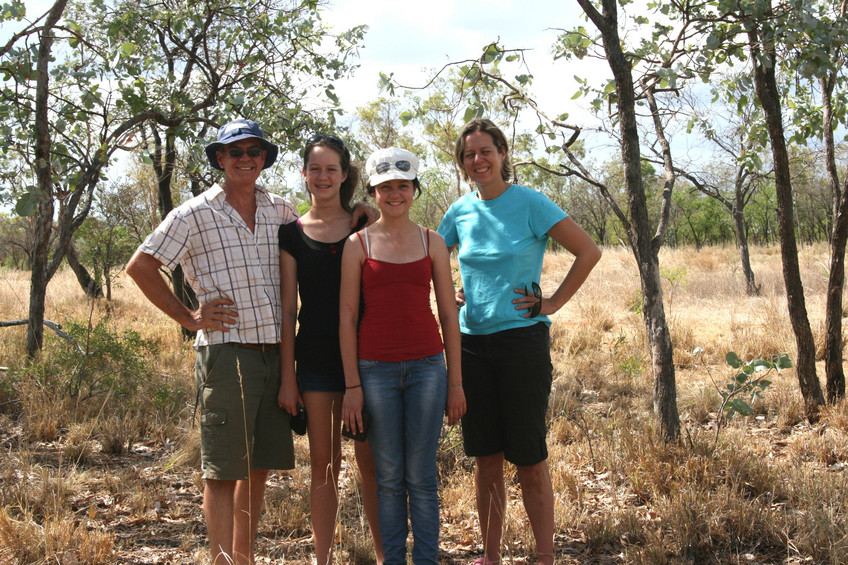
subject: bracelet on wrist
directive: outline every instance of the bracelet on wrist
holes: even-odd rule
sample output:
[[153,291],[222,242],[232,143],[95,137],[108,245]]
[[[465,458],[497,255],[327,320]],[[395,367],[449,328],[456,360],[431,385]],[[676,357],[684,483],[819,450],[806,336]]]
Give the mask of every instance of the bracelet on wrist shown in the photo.
[[458,388],[463,386],[462,383],[459,383],[455,384],[449,384],[449,388]]
[[361,388],[361,383],[356,385],[350,386],[346,386],[345,389],[347,390],[352,389]]

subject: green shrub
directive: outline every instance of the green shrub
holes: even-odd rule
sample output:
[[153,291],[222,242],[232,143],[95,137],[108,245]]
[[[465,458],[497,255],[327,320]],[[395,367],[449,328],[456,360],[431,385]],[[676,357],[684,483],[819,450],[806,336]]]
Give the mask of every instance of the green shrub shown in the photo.
[[69,397],[81,401],[110,394],[127,406],[136,404],[139,400],[138,388],[151,380],[152,370],[145,357],[156,353],[158,345],[155,341],[142,339],[136,331],[126,330],[120,335],[110,329],[106,320],[100,320],[93,326],[72,322],[67,323],[64,329],[75,340],[78,347],[64,341],[53,357],[56,366],[53,372],[60,380],[59,385],[63,387]]
[[[125,331],[119,334],[110,328],[105,319],[92,325],[71,321],[62,328],[71,340],[48,337],[41,354],[36,361],[12,369],[0,381],[0,398],[8,398],[0,409],[18,415],[5,406],[25,406],[28,425],[31,430],[49,429],[58,432],[72,423],[81,422],[93,417],[125,416],[131,413],[154,415],[164,412],[169,416],[178,413],[177,402],[184,406],[187,395],[176,386],[163,383],[148,360],[154,358],[158,345],[155,341],[142,339],[136,331]],[[33,432],[40,440],[52,437],[54,433]]]

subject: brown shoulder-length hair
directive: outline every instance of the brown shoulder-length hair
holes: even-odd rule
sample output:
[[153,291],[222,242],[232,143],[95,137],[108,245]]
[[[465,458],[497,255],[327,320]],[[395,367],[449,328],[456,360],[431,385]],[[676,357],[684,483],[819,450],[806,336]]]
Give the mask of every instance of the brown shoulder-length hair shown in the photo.
[[454,156],[457,163],[461,171],[463,179],[468,183],[469,177],[463,165],[463,155],[466,143],[466,137],[471,134],[479,131],[489,134],[492,138],[496,149],[504,155],[501,168],[501,175],[504,181],[510,183],[513,174],[513,170],[510,158],[508,143],[506,137],[499,127],[490,120],[483,118],[477,118],[465,124],[456,141]]
[[302,154],[303,160],[303,171],[307,169],[310,156],[314,148],[320,146],[330,148],[339,155],[342,172],[347,175],[346,179],[341,183],[340,194],[340,199],[343,209],[348,212],[352,211],[351,201],[354,194],[355,190],[359,183],[360,175],[358,168],[352,164],[351,154],[345,143],[339,138],[333,135],[323,134],[316,134],[308,140]]

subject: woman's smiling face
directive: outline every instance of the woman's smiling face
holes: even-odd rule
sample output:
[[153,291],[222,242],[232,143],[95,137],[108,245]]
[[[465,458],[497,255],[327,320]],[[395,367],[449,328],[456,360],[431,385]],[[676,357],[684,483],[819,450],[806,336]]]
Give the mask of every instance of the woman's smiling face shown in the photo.
[[477,131],[465,136],[465,145],[462,156],[462,164],[467,176],[481,188],[498,183],[503,183],[502,172],[502,166],[505,154],[496,147],[493,137],[487,132]]
[[374,192],[376,203],[382,214],[390,215],[394,216],[403,213],[407,213],[413,202],[415,193],[414,183],[410,180],[402,179],[393,179],[379,184],[374,188]]
[[342,169],[341,158],[338,152],[328,146],[315,146],[309,153],[308,161],[302,171],[305,182],[313,200],[338,196],[341,185],[346,179],[347,175]]

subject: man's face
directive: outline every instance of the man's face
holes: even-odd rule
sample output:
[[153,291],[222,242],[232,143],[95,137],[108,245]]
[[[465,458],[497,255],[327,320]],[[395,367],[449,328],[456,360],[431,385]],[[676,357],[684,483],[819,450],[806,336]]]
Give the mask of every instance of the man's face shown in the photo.
[[248,138],[224,146],[217,154],[219,165],[224,169],[226,181],[230,183],[255,183],[259,176],[265,163],[266,153],[260,141],[255,138]]

